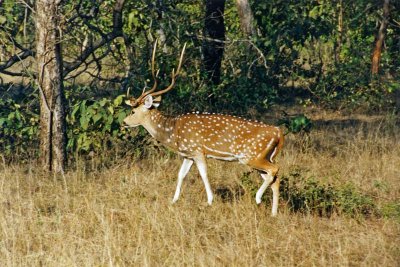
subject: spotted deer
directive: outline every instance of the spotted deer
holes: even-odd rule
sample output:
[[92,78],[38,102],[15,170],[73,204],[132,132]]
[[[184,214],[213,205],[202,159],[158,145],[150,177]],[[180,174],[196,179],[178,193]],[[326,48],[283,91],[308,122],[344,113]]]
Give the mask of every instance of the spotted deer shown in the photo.
[[[136,127],[141,125],[156,139],[183,157],[183,163],[179,171],[176,190],[172,202],[174,203],[179,199],[182,182],[195,161],[205,187],[208,202],[211,206],[213,199],[213,194],[208,180],[206,158],[213,158],[226,161],[238,161],[260,172],[263,182],[256,194],[256,204],[261,203],[261,198],[267,187],[271,186],[273,193],[272,216],[277,215],[279,196],[279,179],[276,175],[279,167],[273,162],[283,145],[284,139],[282,131],[277,127],[267,125],[263,123],[249,120],[234,116],[209,113],[201,113],[197,112],[173,117],[166,116],[157,110],[161,100],[161,95],[172,89],[180,72],[186,44],[182,50],[177,69],[172,71],[171,82],[168,87],[156,92],[158,71],[155,71],[155,63],[156,43],[153,49],[151,66],[154,83],[153,87],[148,91],[144,90],[138,99],[131,98],[125,103],[133,108],[130,114],[124,120],[125,127]],[[127,94],[129,98],[129,89]]]

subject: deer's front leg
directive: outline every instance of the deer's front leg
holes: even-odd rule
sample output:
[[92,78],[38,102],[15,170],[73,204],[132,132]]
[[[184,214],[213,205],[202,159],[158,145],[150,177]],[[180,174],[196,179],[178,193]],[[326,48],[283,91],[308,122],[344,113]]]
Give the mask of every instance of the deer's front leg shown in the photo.
[[189,171],[193,163],[193,160],[185,158],[181,166],[178,176],[177,186],[174,197],[172,201],[172,203],[175,203],[179,198],[182,184],[183,180]]
[[213,194],[208,180],[207,173],[207,168],[206,161],[204,156],[199,156],[194,159],[195,161],[201,177],[205,186],[206,191],[207,195],[207,202],[210,206],[212,204],[213,198]]

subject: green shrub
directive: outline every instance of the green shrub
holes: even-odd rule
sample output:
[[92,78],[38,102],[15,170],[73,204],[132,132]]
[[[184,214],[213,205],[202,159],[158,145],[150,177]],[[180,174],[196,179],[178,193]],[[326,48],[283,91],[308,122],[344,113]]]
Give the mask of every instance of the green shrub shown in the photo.
[[85,152],[93,150],[97,150],[103,148],[106,144],[107,139],[118,138],[122,136],[124,132],[121,128],[121,124],[123,120],[127,115],[127,111],[121,106],[123,101],[124,95],[121,95],[113,100],[107,98],[103,98],[99,100],[87,99],[79,101],[72,106],[72,112],[67,116],[68,130],[68,143],[67,148],[71,151]]
[[8,157],[17,151],[26,154],[29,148],[35,147],[36,142],[38,138],[39,118],[38,113],[34,111],[31,111],[29,105],[20,104],[10,98],[6,99],[0,99],[0,151]]
[[[321,183],[315,178],[311,177],[305,178],[299,170],[294,170],[288,175],[281,177],[280,197],[287,203],[288,211],[312,214],[325,217],[329,217],[334,214],[343,215],[347,215],[353,217],[362,217],[379,216],[381,213],[376,206],[370,196],[363,194],[353,185],[349,183],[340,186],[326,185]],[[255,197],[258,187],[251,179],[251,172],[246,172],[240,178],[241,184],[245,191]],[[388,213],[393,213],[391,207],[387,207]],[[267,197],[263,198],[267,201],[271,200]],[[266,191],[267,196],[271,194],[269,191]]]
[[310,131],[312,127],[312,123],[310,119],[306,116],[304,114],[300,114],[298,115],[291,116],[287,115],[278,121],[279,126],[280,125],[284,125],[290,133],[308,132]]
[[294,170],[289,175],[281,177],[281,196],[287,203],[289,210],[296,212],[304,212],[329,217],[333,214],[343,214],[355,217],[367,217],[380,214],[373,201],[372,197],[361,193],[353,184],[347,183],[339,186],[335,186],[328,184],[323,184],[313,177],[304,178],[299,170]]

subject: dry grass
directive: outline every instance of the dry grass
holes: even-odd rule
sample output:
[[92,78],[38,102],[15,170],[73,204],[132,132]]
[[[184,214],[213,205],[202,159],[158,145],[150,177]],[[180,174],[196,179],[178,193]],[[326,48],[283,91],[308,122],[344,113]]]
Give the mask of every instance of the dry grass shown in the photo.
[[[130,164],[121,162],[111,168],[92,171],[80,166],[63,177],[49,177],[31,165],[0,166],[0,266],[120,266],[145,265],[258,266],[400,266],[400,226],[399,217],[376,217],[356,219],[336,214],[329,218],[319,217],[314,214],[290,213],[285,201],[281,200],[278,218],[270,218],[270,207],[268,198],[265,205],[256,206],[254,199],[248,192],[236,200],[224,201],[218,196],[212,206],[206,206],[206,195],[201,181],[194,168],[185,180],[181,199],[174,205],[169,204],[173,196],[180,159],[154,156],[146,160]],[[288,136],[286,146],[279,160],[282,167],[280,175],[287,175],[294,169],[300,169],[303,175],[317,177],[324,183],[340,184],[351,180],[359,190],[372,196],[379,208],[389,203],[399,203],[400,194],[399,171],[400,153],[399,128],[391,118],[374,123],[332,123],[316,129],[308,136]],[[211,183],[214,190],[219,187],[239,188],[240,177],[248,168],[237,164],[209,161]],[[255,184],[260,182],[256,174],[251,174]]]

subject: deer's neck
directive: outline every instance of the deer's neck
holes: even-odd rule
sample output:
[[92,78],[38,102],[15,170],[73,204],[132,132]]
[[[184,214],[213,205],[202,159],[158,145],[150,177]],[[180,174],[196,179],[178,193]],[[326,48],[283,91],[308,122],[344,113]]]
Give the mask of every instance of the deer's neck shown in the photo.
[[149,116],[145,123],[143,123],[143,127],[156,139],[160,142],[168,146],[173,147],[174,141],[174,132],[176,119],[171,117],[165,116],[162,113],[155,109],[152,109],[147,116]]

